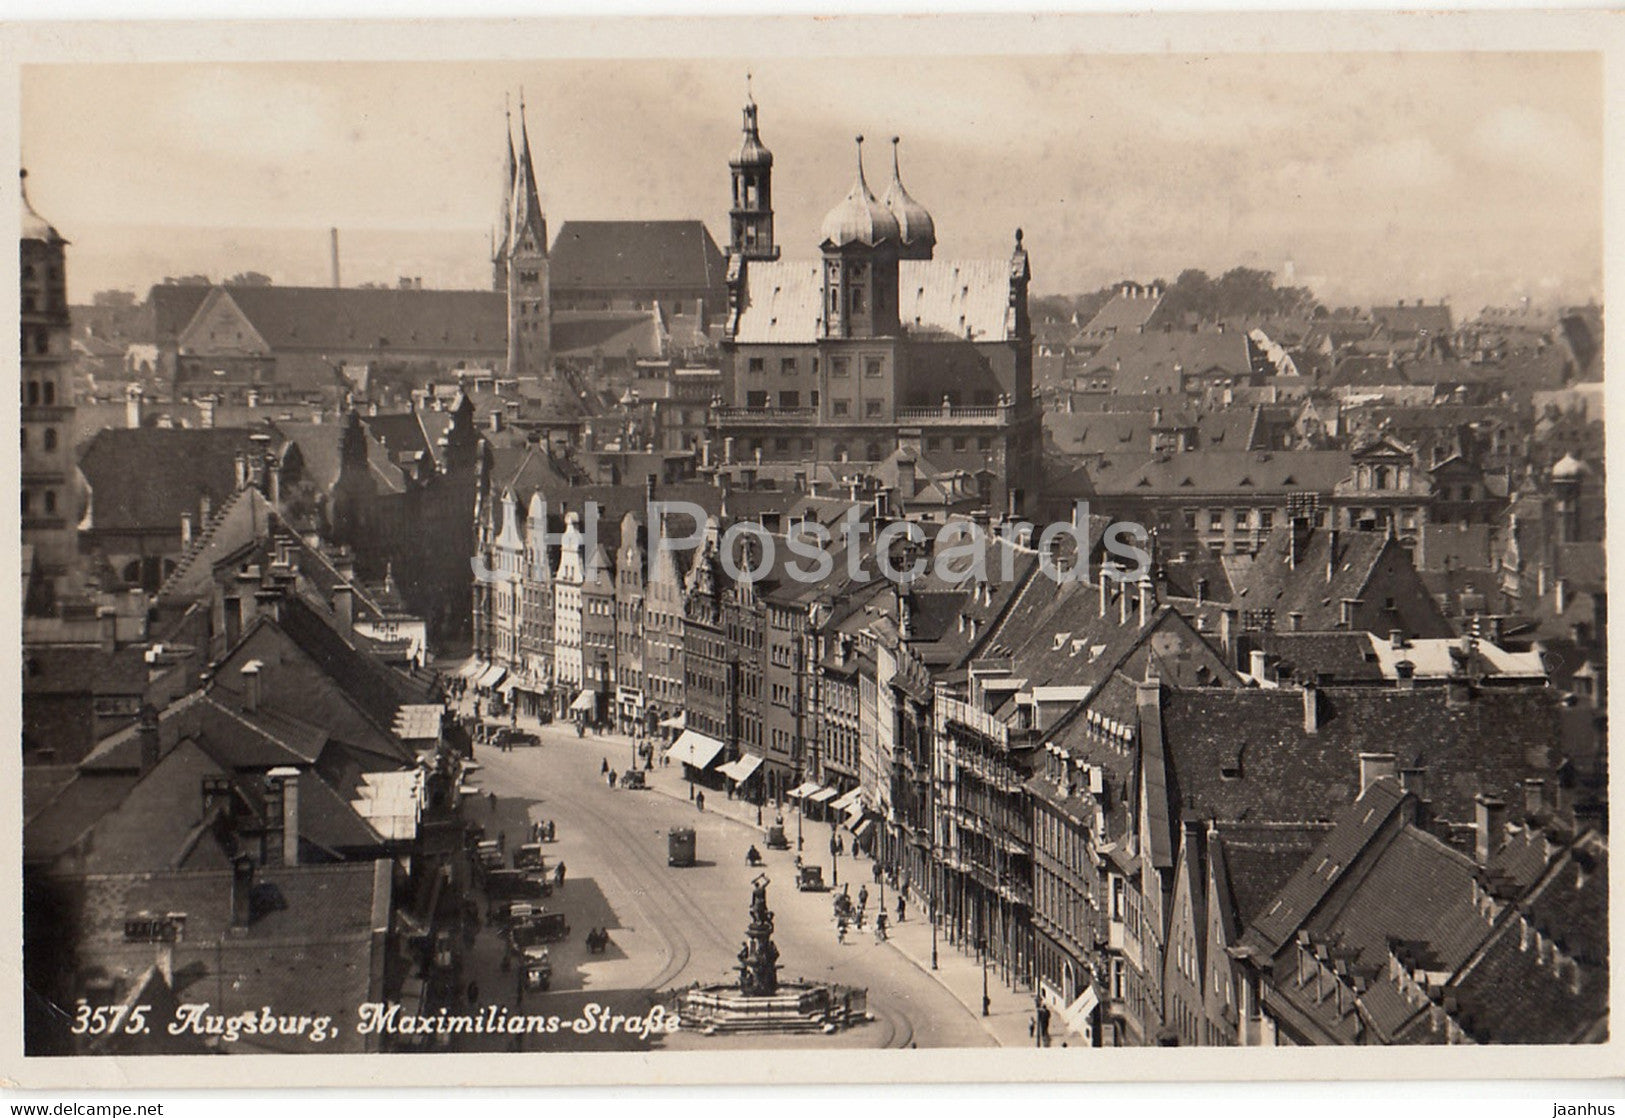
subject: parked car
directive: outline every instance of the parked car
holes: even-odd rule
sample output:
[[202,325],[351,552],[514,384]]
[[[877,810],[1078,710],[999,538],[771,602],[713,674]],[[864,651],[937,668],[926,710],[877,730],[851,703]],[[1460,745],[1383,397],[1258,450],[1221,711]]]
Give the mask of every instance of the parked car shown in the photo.
[[623,788],[630,789],[647,789],[646,775],[643,770],[630,770],[620,775],[620,783]]

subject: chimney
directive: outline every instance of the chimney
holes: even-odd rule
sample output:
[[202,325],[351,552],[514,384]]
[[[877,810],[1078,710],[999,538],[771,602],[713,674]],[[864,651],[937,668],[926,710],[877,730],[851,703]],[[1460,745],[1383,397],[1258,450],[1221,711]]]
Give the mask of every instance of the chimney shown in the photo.
[[1327,531],[1327,557],[1326,580],[1329,584],[1333,579],[1337,568],[1339,535],[1338,530],[1334,528]]
[[139,429],[143,423],[143,398],[140,384],[130,384],[126,390],[126,426],[131,429]]
[[1103,563],[1097,575],[1098,587],[1098,616],[1102,618],[1106,617],[1106,612],[1108,597],[1108,578],[1106,564]]
[[1377,780],[1396,777],[1397,759],[1393,753],[1383,753],[1361,752],[1359,756],[1360,774],[1360,790],[1362,795]]
[[1204,577],[1197,579],[1195,583],[1196,605],[1202,605],[1206,598],[1209,590],[1209,580]]
[[348,637],[352,634],[354,622],[354,590],[352,585],[344,583],[335,586],[332,592],[332,608],[335,618],[336,627],[341,634]]
[[723,464],[731,464],[734,458],[735,440],[733,436],[726,436],[723,440]]
[[1305,554],[1310,532],[1310,520],[1304,516],[1293,516],[1290,525],[1289,550],[1289,567],[1295,570],[1299,561]]
[[1554,608],[1556,613],[1560,615],[1566,612],[1568,597],[1568,580],[1564,577],[1558,577],[1554,584]]
[[1236,610],[1229,608],[1225,608],[1220,611],[1220,625],[1219,636],[1221,647],[1230,666],[1234,666],[1235,647],[1234,642],[1234,627],[1236,619]]
[[117,651],[117,610],[111,606],[103,606],[97,609],[97,620],[100,651],[106,654],[111,654]]
[[1149,576],[1142,576],[1138,584],[1139,594],[1139,625],[1142,629],[1149,624],[1151,614],[1155,607],[1155,595],[1154,586]]
[[330,230],[331,285],[334,289],[341,287],[339,236],[337,228],[333,226]]
[[240,491],[248,486],[248,462],[246,456],[240,452],[234,456],[234,485],[236,491]]
[[199,498],[199,513],[196,524],[199,530],[206,529],[211,519],[212,513],[212,500],[206,493]]
[[282,865],[295,866],[299,864],[299,794],[298,789],[299,771],[291,766],[280,766],[267,772],[267,780],[274,783],[280,788],[281,811],[280,828],[282,840],[280,855]]
[[189,512],[182,512],[180,517],[181,521],[181,543],[183,551],[190,548],[193,538],[193,515]]
[[231,926],[235,929],[246,929],[251,922],[252,914],[251,898],[254,882],[255,868],[253,860],[247,854],[237,856],[232,864],[231,913]]
[[213,429],[216,425],[216,399],[212,394],[198,398],[197,403],[199,418],[199,426],[203,429]]
[[1265,651],[1261,649],[1253,649],[1250,653],[1250,675],[1256,680],[1262,683],[1266,679],[1267,669],[1267,657]]
[[1419,801],[1426,801],[1427,797],[1426,776],[1427,770],[1423,768],[1406,768],[1399,773],[1402,787],[1405,792],[1413,796]]
[[139,762],[141,776],[149,772],[159,763],[161,749],[159,715],[158,709],[150,703],[144,703],[140,709],[137,733],[139,741]]
[[503,413],[501,409],[497,408],[490,413],[489,420],[490,430],[494,433],[500,433],[503,429]]
[[1525,800],[1524,813],[1527,818],[1532,819],[1545,815],[1545,780],[1538,778],[1532,778],[1524,781]]
[[912,499],[915,495],[917,485],[914,460],[905,455],[898,460],[897,467],[897,484],[901,497],[905,500]]
[[1395,628],[1389,630],[1389,640],[1391,649],[1396,650],[1403,650],[1405,647],[1405,638],[1403,630]]
[[1401,659],[1395,662],[1395,672],[1396,688],[1402,690],[1409,690],[1414,688],[1414,675],[1415,665],[1409,659]]
[[261,663],[258,659],[247,662],[240,670],[243,686],[243,709],[249,713],[257,713],[261,700]]
[[1319,726],[1319,708],[1318,685],[1313,681],[1305,681],[1302,688],[1303,718],[1303,725],[1305,733],[1317,733]]
[[1480,867],[1486,867],[1503,846],[1505,841],[1507,810],[1505,800],[1480,794],[1475,798],[1476,808],[1475,859]]
[[266,477],[266,496],[273,506],[280,506],[281,462],[274,454],[268,453],[266,457],[265,473]]

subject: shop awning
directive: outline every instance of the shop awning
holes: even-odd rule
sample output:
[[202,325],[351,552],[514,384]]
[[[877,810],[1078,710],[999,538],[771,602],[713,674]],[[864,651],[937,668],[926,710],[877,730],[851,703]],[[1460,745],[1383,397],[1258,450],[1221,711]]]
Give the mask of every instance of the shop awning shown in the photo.
[[596,709],[596,700],[595,693],[589,689],[582,689],[570,706],[571,711],[590,713]]
[[875,820],[873,816],[866,816],[852,828],[853,834],[860,840],[867,837],[868,833],[873,830]]
[[833,810],[846,811],[861,799],[861,790],[855,787],[830,804]]
[[505,694],[511,693],[520,683],[518,677],[510,676],[497,687],[498,692]]
[[488,665],[477,658],[473,658],[464,663],[458,673],[461,678],[470,679],[476,678],[487,670]]
[[487,688],[493,687],[506,676],[506,669],[500,666],[490,666],[476,681],[476,687]]
[[808,781],[801,784],[792,789],[786,794],[786,798],[792,800],[801,798],[811,792],[817,790],[820,786],[816,781]]
[[815,792],[811,793],[806,797],[809,801],[817,803],[824,803],[837,796],[837,790],[832,787],[822,787]]
[[686,711],[680,712],[676,715],[662,720],[657,724],[661,727],[680,730],[686,728]]
[[476,761],[469,760],[461,762],[461,768],[463,772],[467,773],[476,771],[482,768],[482,764]]
[[722,773],[737,783],[742,784],[752,776],[763,763],[762,758],[747,752],[738,759],[718,767],[718,771]]
[[868,810],[861,798],[844,809],[847,817],[848,824],[851,825]]
[[1076,1000],[1062,1009],[1060,1014],[1067,1027],[1082,1035],[1089,1035],[1091,1028],[1089,1017],[1099,1003],[1099,998],[1091,985],[1085,988]]
[[667,756],[678,763],[690,765],[699,769],[706,769],[724,749],[724,744],[720,741],[692,730],[684,730],[667,752]]

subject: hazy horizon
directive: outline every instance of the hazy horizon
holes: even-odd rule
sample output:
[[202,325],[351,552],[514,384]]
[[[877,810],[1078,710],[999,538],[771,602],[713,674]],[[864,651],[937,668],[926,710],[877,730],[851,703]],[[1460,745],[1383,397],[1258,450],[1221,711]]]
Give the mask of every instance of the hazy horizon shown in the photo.
[[22,68],[22,143],[32,204],[71,240],[69,282],[76,303],[107,287],[143,291],[169,274],[263,271],[282,283],[328,283],[328,227],[339,227],[345,286],[421,275],[425,287],[488,287],[488,244],[500,197],[504,95],[524,87],[537,171],[552,232],[567,219],[697,218],[726,241],[727,155],[737,143],[746,72],[751,70],[764,141],[775,152],[776,237],[788,258],[814,255],[820,218],[851,186],[855,133],[864,132],[868,184],[879,195],[891,177],[889,136],[901,133],[903,182],[936,218],[940,256],[1003,257],[1023,227],[1038,293],[1082,293],[1122,277],[1172,279],[1187,266],[1216,272],[1237,264],[1293,274],[1330,304],[1447,298],[1464,311],[1526,297],[1545,304],[1602,298],[1602,66],[1598,54],[1411,53],[1297,55],[1120,55],[451,63],[40,65]]

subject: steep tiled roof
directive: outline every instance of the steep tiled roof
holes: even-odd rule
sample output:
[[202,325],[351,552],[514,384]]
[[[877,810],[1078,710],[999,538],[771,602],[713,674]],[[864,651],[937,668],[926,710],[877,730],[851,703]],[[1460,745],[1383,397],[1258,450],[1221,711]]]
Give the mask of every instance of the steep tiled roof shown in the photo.
[[560,311],[554,311],[551,340],[554,355],[563,358],[591,359],[600,355],[607,359],[624,358],[630,353],[636,358],[658,358],[666,352],[659,315],[653,311]]
[[638,293],[699,288],[720,290],[724,282],[724,257],[703,223],[696,220],[668,221],[565,221],[560,227],[551,250],[550,275],[553,289]]
[[[135,913],[186,913],[185,941],[173,945],[175,991],[182,1001],[208,1001],[212,1012],[229,1016],[258,1012],[266,1005],[296,1007],[298,1013],[332,1017],[334,1036],[323,1048],[333,1051],[360,1051],[367,1039],[357,1034],[357,1006],[382,995],[372,979],[384,963],[374,955],[379,928],[388,915],[390,883],[389,862],[365,862],[338,865],[262,868],[255,875],[255,895],[276,902],[255,905],[255,917],[245,929],[230,929],[232,876],[231,871],[177,872],[97,875],[64,879],[62,886],[74,898],[81,915],[68,948],[80,969],[99,968],[108,977],[133,987],[153,965],[153,944],[125,940],[124,922]],[[233,1052],[308,1052],[309,1036],[246,1035],[224,1047]]]
[[248,428],[184,429],[116,428],[99,431],[82,450],[80,468],[92,490],[91,518],[95,530],[180,530],[181,513],[198,514],[200,498],[206,495],[217,509],[236,489],[234,458],[239,454],[251,455],[259,452]]
[[1162,713],[1173,800],[1195,816],[1255,822],[1309,822],[1333,818],[1357,794],[1361,752],[1395,753],[1399,769],[1423,768],[1435,818],[1459,824],[1473,820],[1475,794],[1506,794],[1527,778],[1549,778],[1559,756],[1558,697],[1547,689],[1482,688],[1456,706],[1448,688],[1327,687],[1319,690],[1317,730],[1306,730],[1304,694],[1296,688],[1239,690],[1164,688]]
[[1184,391],[1181,377],[1219,375],[1245,379],[1252,374],[1252,349],[1245,334],[1213,331],[1154,331],[1118,334],[1095,354],[1079,374],[1087,379],[1107,378],[1113,393],[1177,394]]
[[1220,825],[1217,829],[1227,873],[1228,899],[1240,927],[1244,928],[1260,915],[1325,834],[1327,828],[1320,825],[1269,827],[1231,823]]
[[1162,294],[1153,295],[1150,289],[1140,288],[1130,291],[1118,290],[1082,328],[1083,335],[1115,334],[1131,332],[1145,325],[1162,302]]
[[[917,337],[946,336],[980,342],[1007,341],[1010,279],[1008,262],[991,260],[936,260],[899,262],[899,317],[905,329]],[[734,340],[740,343],[814,344],[820,337],[822,318],[822,265],[816,260],[770,261],[747,264],[745,297]]]
[[1453,330],[1450,308],[1442,304],[1427,305],[1371,307],[1371,316],[1390,333],[1398,337],[1409,337],[1424,333],[1435,338],[1447,337]]
[[380,349],[402,352],[437,352],[498,356],[506,352],[507,302],[504,293],[488,291],[452,291],[274,286],[227,287],[223,289],[273,351],[337,352]]
[[1328,494],[1351,474],[1351,456],[1342,450],[1245,451],[1200,449],[1176,454],[1118,453],[1086,467],[1098,493],[1127,496],[1192,496],[1218,494],[1250,495],[1312,492]]
[[1336,629],[1342,623],[1341,604],[1344,599],[1361,600],[1375,567],[1389,546],[1399,546],[1384,534],[1368,532],[1345,532],[1312,531],[1297,549],[1297,561],[1292,563],[1293,529],[1289,524],[1272,531],[1245,572],[1232,571],[1236,605],[1243,610],[1273,610],[1280,628],[1292,613],[1302,613],[1304,630]]

